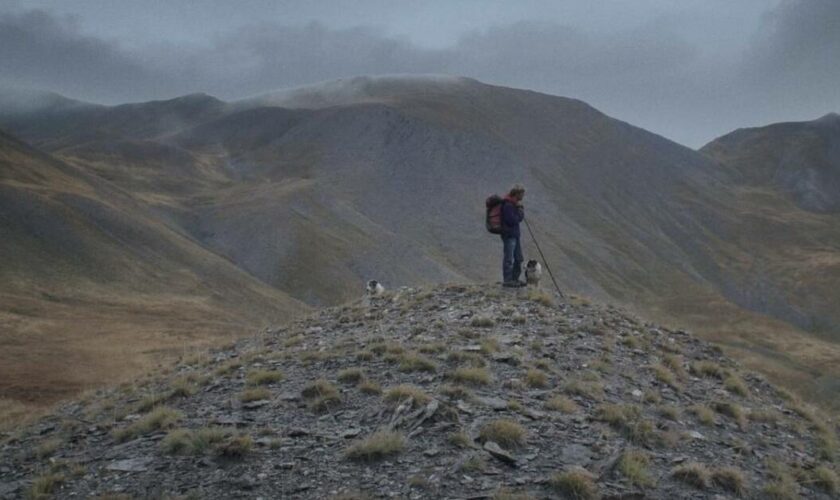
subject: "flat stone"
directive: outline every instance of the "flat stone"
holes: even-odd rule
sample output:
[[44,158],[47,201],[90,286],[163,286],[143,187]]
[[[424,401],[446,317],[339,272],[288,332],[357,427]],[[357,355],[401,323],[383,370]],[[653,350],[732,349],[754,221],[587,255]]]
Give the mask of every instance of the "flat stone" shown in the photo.
[[494,397],[484,397],[480,396],[476,397],[476,401],[483,405],[491,408],[498,411],[507,409],[508,404],[506,400],[500,398]]
[[307,436],[310,434],[307,430],[300,428],[293,428],[288,431],[287,435],[290,437],[302,437]]
[[213,419],[214,423],[221,425],[243,426],[247,425],[247,422],[237,416],[229,415],[220,415]]
[[701,433],[692,430],[692,431],[687,432],[687,435],[693,439],[701,440],[705,440],[705,435],[704,437]]
[[562,460],[567,463],[579,465],[583,466],[591,462],[592,458],[592,451],[589,447],[578,444],[571,444],[563,448],[561,452]]
[[347,429],[340,433],[341,437],[346,439],[355,437],[361,434],[361,429],[357,428],[349,428],[351,429]]
[[242,408],[243,408],[247,410],[252,410],[260,408],[270,403],[269,402],[268,400],[259,400],[257,401],[253,401],[245,403],[242,404]]
[[150,457],[138,457],[136,458],[120,460],[112,462],[106,466],[106,470],[124,472],[143,472],[148,470],[148,465],[152,463],[154,459]]
[[510,465],[516,465],[516,459],[509,453],[503,449],[496,443],[492,441],[486,441],[482,447],[495,458],[499,459],[501,461]]

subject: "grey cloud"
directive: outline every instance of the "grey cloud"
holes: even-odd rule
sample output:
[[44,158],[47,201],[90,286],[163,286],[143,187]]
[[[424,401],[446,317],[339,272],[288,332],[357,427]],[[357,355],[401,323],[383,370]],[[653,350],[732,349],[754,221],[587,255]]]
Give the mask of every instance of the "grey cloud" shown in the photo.
[[0,79],[6,84],[38,87],[78,96],[102,99],[124,98],[134,92],[142,91],[143,87],[154,82],[149,70],[121,51],[117,44],[81,34],[71,19],[59,19],[43,11],[36,10],[17,14],[0,15]]
[[[840,50],[840,30],[832,29],[840,20],[840,3],[833,0],[787,0],[769,15],[763,30],[743,59],[723,62],[709,56],[674,32],[675,22],[661,17],[633,29],[594,34],[552,22],[524,21],[465,33],[455,44],[443,49],[424,48],[375,27],[330,28],[319,22],[290,25],[262,22],[219,33],[200,45],[162,41],[154,45],[130,48],[82,33],[71,21],[38,10],[0,17],[0,82],[44,88],[78,98],[109,103],[169,97],[199,91],[230,99],[308,83],[363,74],[410,73],[442,73],[472,77],[491,83],[521,87],[583,99],[608,113],[694,147],[733,128],[796,117],[811,118],[838,107],[835,83],[840,75],[840,65],[832,64]],[[783,101],[785,106],[766,106],[770,100]]]

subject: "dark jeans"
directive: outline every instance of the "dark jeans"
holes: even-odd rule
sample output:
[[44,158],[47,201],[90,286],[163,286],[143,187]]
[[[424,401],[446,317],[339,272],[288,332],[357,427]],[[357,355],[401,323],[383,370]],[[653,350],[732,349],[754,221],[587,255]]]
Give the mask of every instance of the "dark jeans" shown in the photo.
[[520,238],[516,237],[506,237],[502,236],[503,246],[503,278],[505,282],[517,281],[521,273],[521,265],[523,261],[522,248],[521,250]]

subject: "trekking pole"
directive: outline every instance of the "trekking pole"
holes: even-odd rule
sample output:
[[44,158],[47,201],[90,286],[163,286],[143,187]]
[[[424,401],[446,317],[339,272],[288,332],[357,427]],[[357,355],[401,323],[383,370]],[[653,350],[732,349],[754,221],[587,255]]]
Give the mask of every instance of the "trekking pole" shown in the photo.
[[532,229],[527,219],[523,219],[531,237],[539,253],[553,283],[558,293],[561,298],[565,298],[565,297],[560,288],[541,249],[539,245]]

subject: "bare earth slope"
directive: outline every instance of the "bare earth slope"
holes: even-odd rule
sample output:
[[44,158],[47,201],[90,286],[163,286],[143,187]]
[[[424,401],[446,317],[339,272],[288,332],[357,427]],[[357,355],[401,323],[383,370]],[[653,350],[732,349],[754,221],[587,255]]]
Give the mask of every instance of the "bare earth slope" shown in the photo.
[[215,338],[232,338],[306,308],[302,304],[265,285],[199,245],[187,235],[160,223],[156,216],[131,196],[100,178],[36,150],[0,132],[0,304],[0,397],[43,404],[103,383],[128,380],[158,363],[168,351],[182,352],[189,345],[206,345]]
[[182,363],[169,372],[64,405],[57,413],[6,439],[0,447],[5,460],[0,470],[0,497],[53,493],[56,497],[342,498],[656,498],[837,498],[836,425],[722,355],[720,350],[687,333],[645,323],[613,307],[596,305],[576,298],[563,302],[542,291],[500,290],[491,285],[401,289],[370,301],[326,310],[230,347]]

